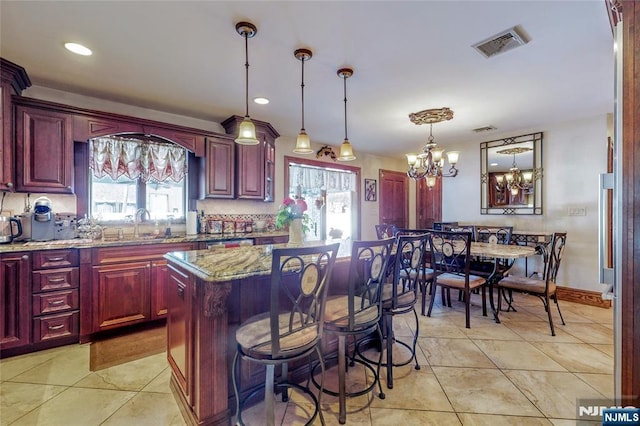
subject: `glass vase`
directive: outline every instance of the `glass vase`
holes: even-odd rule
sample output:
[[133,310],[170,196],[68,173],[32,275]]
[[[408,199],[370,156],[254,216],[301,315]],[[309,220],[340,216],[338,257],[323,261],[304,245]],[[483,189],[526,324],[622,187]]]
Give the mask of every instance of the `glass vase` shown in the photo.
[[303,244],[303,235],[302,218],[293,218],[289,224],[289,237],[288,246],[299,246]]

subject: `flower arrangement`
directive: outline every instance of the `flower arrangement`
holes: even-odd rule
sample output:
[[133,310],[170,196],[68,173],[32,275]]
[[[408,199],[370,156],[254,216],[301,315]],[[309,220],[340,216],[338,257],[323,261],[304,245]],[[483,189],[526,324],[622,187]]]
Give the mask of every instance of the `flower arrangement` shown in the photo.
[[303,232],[308,232],[311,220],[309,216],[305,213],[308,207],[307,204],[303,198],[299,198],[295,200],[287,196],[283,201],[279,208],[276,218],[276,227],[280,229],[284,228],[290,224],[292,220],[298,218],[302,219],[302,226]]

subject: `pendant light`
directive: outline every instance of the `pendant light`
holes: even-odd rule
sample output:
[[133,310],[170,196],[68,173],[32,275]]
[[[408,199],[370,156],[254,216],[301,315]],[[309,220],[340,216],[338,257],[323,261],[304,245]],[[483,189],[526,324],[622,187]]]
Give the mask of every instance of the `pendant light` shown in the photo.
[[343,79],[344,87],[344,97],[345,137],[340,147],[340,153],[337,159],[339,161],[351,161],[356,159],[351,145],[348,139],[347,132],[347,106],[346,83],[346,79],[353,75],[353,70],[349,68],[342,68],[337,71],[337,75]]
[[303,154],[309,154],[314,152],[310,145],[310,139],[306,132],[304,124],[304,63],[312,57],[312,52],[308,49],[301,48],[294,51],[294,56],[301,61],[302,74],[301,81],[301,130],[297,137],[295,148],[293,150],[294,153]]
[[238,136],[235,140],[236,143],[244,145],[257,145],[259,142],[256,136],[256,131],[254,123],[251,120],[249,114],[248,89],[249,73],[248,48],[248,38],[254,37],[257,32],[256,26],[248,22],[240,22],[236,24],[236,31],[245,39],[245,102],[246,110],[244,118],[239,127]]

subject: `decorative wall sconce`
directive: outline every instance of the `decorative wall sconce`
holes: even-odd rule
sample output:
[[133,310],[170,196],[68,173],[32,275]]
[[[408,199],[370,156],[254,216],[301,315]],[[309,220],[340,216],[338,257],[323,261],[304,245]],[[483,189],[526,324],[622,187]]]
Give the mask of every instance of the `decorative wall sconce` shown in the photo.
[[316,158],[320,159],[321,157],[326,156],[330,157],[334,162],[338,159],[332,147],[328,145],[325,145],[317,151],[316,156]]

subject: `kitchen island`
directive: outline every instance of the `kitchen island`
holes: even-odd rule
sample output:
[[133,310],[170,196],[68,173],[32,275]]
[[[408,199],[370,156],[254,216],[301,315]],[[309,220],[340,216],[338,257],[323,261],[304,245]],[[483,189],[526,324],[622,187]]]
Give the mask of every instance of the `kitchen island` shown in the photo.
[[[172,252],[164,256],[168,262],[169,274],[167,294],[168,311],[167,322],[167,357],[172,370],[170,386],[188,424],[206,425],[229,424],[233,414],[234,398],[231,377],[231,367],[235,349],[235,332],[241,323],[255,314],[269,310],[269,283],[273,248],[286,247],[286,244],[221,249]],[[342,243],[340,248],[329,288],[329,294],[340,294],[346,287],[350,250],[348,244]],[[239,370],[240,383],[243,390],[260,385],[264,380],[264,367],[240,363]],[[306,373],[307,362],[302,362],[297,370],[295,365],[289,370],[294,378]],[[308,244],[321,244],[324,242],[313,242]]]

